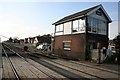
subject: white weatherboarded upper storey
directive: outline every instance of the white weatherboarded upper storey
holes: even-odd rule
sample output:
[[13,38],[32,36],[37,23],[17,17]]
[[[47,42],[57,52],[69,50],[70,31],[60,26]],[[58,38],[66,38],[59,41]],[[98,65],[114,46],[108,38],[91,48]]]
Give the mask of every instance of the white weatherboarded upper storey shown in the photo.
[[80,33],[84,33],[88,30],[85,29],[88,27],[89,29],[88,31],[92,33],[106,35],[108,33],[107,30],[108,28],[107,27],[108,23],[112,22],[110,18],[107,13],[102,6],[103,5],[99,5],[94,7],[93,7],[77,13],[73,14],[69,16],[65,17],[62,19],[54,23],[55,27],[55,36],[61,35],[76,34]]

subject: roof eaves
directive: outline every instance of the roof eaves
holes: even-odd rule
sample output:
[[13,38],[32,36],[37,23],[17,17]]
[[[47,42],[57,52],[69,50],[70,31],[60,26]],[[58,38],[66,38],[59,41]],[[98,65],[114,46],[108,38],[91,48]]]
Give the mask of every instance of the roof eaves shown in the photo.
[[65,20],[61,21],[58,21],[52,24],[53,25],[57,24],[55,25],[57,25],[62,23],[71,21],[72,20],[78,19],[85,16],[86,15],[83,15],[76,17]]
[[[95,6],[84,10],[71,15],[65,17],[52,24],[53,25],[58,24],[72,20],[77,18],[78,16],[82,17],[81,16],[88,14],[87,13],[101,5],[102,4]],[[72,16],[73,18],[71,18]],[[69,18],[70,18],[70,19],[69,20]],[[75,16],[75,17],[74,17],[74,16]],[[76,17],[76,16],[77,16],[77,17]]]

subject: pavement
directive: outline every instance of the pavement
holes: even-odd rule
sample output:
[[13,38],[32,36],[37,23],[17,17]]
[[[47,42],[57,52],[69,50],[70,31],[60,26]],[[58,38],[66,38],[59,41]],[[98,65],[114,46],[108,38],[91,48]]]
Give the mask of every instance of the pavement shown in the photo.
[[[118,74],[118,79],[117,80],[120,80],[120,65],[117,65],[117,64],[105,64],[106,63],[98,64],[93,62],[90,62],[90,61],[78,61],[84,65],[86,65],[91,67],[94,67],[103,70],[109,71]],[[114,80],[114,79],[111,79]],[[115,80],[116,80],[116,79]]]
[[103,63],[99,64],[93,62],[87,61],[80,61],[80,63],[86,64],[91,66],[95,66],[96,67],[105,69],[114,71],[119,73],[120,71],[120,65],[114,64],[107,64]]

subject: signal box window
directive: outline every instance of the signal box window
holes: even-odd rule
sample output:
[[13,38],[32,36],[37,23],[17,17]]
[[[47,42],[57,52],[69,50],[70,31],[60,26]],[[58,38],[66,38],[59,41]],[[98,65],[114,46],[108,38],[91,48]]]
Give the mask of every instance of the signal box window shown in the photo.
[[63,42],[63,49],[66,50],[71,50],[71,42]]

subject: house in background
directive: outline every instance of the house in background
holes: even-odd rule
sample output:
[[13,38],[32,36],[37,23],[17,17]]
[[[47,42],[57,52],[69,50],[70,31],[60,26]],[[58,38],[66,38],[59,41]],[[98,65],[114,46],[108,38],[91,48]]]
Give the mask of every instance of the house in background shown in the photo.
[[108,46],[111,50],[113,54],[116,53],[115,48],[115,43],[114,39],[115,41],[115,37],[113,40],[109,40],[109,46]]
[[20,43],[23,44],[24,44],[24,39],[20,39]]
[[25,38],[24,42],[27,43],[29,43],[28,38]]
[[35,44],[39,42],[39,41],[38,37],[40,36],[36,36],[35,38],[34,36],[34,42],[33,43]]
[[34,38],[30,37],[29,38],[28,42],[31,44],[32,43],[32,39]]
[[112,22],[110,18],[105,10],[102,5],[98,5],[93,7],[82,11],[65,17],[54,23],[52,24],[55,25],[55,29],[54,36],[55,34],[54,43],[54,54],[57,54],[61,56],[65,56],[71,58],[85,60],[85,59],[89,59],[89,57],[92,53],[91,54],[92,50],[97,49],[98,46],[100,46],[100,48],[105,47],[107,48],[108,46],[108,39],[109,41],[108,35],[109,23]]

